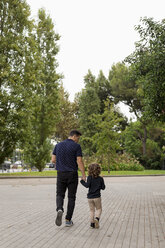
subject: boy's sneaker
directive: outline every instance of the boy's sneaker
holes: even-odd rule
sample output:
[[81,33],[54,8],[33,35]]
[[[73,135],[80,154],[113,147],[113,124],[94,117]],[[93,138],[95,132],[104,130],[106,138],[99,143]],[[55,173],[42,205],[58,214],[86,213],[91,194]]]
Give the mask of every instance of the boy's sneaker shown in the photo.
[[90,226],[91,229],[95,228],[95,223],[91,223]]
[[73,221],[71,219],[70,221],[66,219],[65,222],[65,226],[68,227],[72,226],[73,225]]
[[62,222],[62,218],[63,212],[62,210],[58,210],[57,215],[55,222],[55,223],[57,226],[61,226]]
[[95,228],[99,228],[99,221],[96,217],[94,220],[95,226]]

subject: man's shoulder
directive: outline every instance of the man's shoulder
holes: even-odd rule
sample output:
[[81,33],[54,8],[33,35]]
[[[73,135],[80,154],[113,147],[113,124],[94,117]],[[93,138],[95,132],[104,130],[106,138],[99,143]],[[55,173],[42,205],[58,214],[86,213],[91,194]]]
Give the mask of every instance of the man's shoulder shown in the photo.
[[77,147],[81,147],[80,144],[77,143],[70,139],[66,140],[66,141],[69,146]]
[[65,140],[58,142],[56,145],[56,147],[58,147],[65,144],[66,142],[66,140]]
[[64,145],[77,147],[81,147],[80,144],[79,144],[75,142],[70,139],[65,139],[67,140],[64,140],[56,144],[56,146],[63,146]]

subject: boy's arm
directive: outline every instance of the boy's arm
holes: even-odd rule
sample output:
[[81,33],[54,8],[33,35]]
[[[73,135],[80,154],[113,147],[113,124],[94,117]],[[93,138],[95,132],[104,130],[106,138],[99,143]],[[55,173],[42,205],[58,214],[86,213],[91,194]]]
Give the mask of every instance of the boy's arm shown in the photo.
[[89,188],[90,184],[90,177],[88,175],[87,182],[86,182],[82,179],[80,182],[84,187]]
[[102,179],[102,189],[103,191],[105,189],[105,185],[103,177]]

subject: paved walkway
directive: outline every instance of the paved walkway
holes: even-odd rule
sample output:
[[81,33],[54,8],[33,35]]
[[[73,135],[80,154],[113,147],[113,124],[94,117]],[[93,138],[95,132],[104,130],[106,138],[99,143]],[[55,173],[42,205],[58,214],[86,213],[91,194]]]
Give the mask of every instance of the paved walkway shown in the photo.
[[56,178],[52,179],[0,179],[0,247],[3,248],[87,248],[107,248],[165,248],[165,176],[155,177],[109,177],[105,178],[106,190],[102,192],[102,197],[103,211],[100,223],[100,229],[89,229],[89,213],[86,196],[87,190],[79,183],[75,212],[73,219],[74,225],[69,228],[64,226],[58,227],[54,225],[54,220],[56,215],[55,206]]

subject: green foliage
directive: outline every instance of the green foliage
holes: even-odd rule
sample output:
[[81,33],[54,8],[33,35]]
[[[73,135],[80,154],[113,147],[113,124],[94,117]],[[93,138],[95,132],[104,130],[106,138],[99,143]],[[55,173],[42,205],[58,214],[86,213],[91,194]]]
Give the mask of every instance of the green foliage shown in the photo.
[[143,171],[144,169],[144,168],[140,163],[134,156],[127,153],[119,154],[121,153],[115,153],[113,156],[113,160],[111,160],[111,164],[109,165],[107,154],[100,156],[99,156],[96,154],[90,157],[85,157],[84,160],[86,171],[89,164],[94,163],[98,163],[101,165],[102,171]]
[[126,61],[132,62],[129,68],[124,63],[120,63],[113,65],[109,75],[110,84],[112,88],[112,93],[114,97],[115,102],[121,101],[125,103],[129,106],[131,110],[137,117],[138,121],[134,123],[130,123],[129,127],[126,128],[126,130],[122,136],[124,140],[123,144],[123,148],[128,152],[132,154],[138,158],[143,165],[147,168],[161,168],[162,158],[163,135],[160,139],[162,133],[161,128],[157,128],[162,124],[154,123],[152,120],[146,107],[146,101],[144,98],[144,88],[141,81],[144,81],[146,76],[146,69],[147,63],[151,63],[149,61],[145,61],[145,56],[143,57],[144,61],[143,65],[140,64],[138,55],[134,57],[135,53],[132,56],[128,57]]
[[1,0],[0,5],[0,59],[0,109],[0,163],[4,162],[5,157],[9,157],[16,146],[18,141],[21,140],[24,135],[24,130],[26,127],[31,114],[30,104],[31,98],[31,93],[33,89],[32,85],[33,75],[33,58],[35,51],[33,44],[34,40],[29,37],[33,27],[33,23],[29,20],[30,12],[29,6],[23,1]]
[[163,147],[165,140],[165,138],[164,125],[160,123],[149,123],[146,127],[147,132],[146,147],[146,151],[144,155],[143,150],[144,130],[141,122],[137,121],[137,122],[132,123],[128,126],[123,134],[125,150],[130,154],[134,155],[145,167],[146,168],[153,169],[161,169],[161,162],[163,158]]
[[31,167],[35,166],[39,171],[41,171],[45,168],[46,162],[50,161],[51,156],[52,146],[49,139],[45,140],[44,141],[41,145],[41,143],[36,143],[39,141],[36,139],[32,140],[34,141],[30,141],[30,143],[28,147],[26,146],[24,151],[25,155],[25,160],[30,166]]
[[132,74],[132,70],[123,63],[117,63],[116,65],[114,64],[111,68],[110,72],[109,73],[109,79],[110,85],[112,89],[112,94],[114,98],[114,103],[122,102],[129,106],[130,107],[130,111],[134,113],[138,118],[141,116],[142,110],[142,99],[143,98],[138,95],[138,86],[135,79],[134,75]]
[[79,120],[80,129],[83,135],[81,138],[81,144],[85,155],[91,155],[95,150],[95,148],[92,149],[92,145],[93,146],[91,137],[96,133],[96,128],[95,123],[93,120],[93,115],[95,114],[99,114],[100,112],[100,100],[97,93],[97,86],[95,82],[95,78],[89,70],[88,73],[85,77],[84,79],[85,87],[79,95],[78,103],[79,105],[79,110],[78,114]]
[[[54,30],[54,26],[50,16],[47,16],[44,10],[40,9],[38,13],[38,21],[30,20],[30,9],[24,0],[0,0],[0,72],[0,164],[4,161],[5,157],[9,157],[19,143],[23,147],[27,161],[42,171],[46,162],[50,160],[51,147],[50,138],[54,136],[60,140],[67,138],[70,129],[79,128],[82,132],[81,143],[85,157],[88,161],[95,156],[99,162],[107,169],[140,169],[139,165],[134,162],[122,161],[117,163],[113,163],[116,158],[116,151],[124,149],[130,154],[134,155],[146,168],[154,168],[159,169],[164,160],[165,132],[164,124],[165,116],[165,70],[164,66],[165,54],[165,20],[156,23],[152,18],[141,18],[141,24],[136,27],[141,39],[137,42],[135,52],[127,57],[124,63],[118,63],[112,66],[107,80],[101,70],[97,78],[89,70],[84,79],[85,87],[72,104],[68,99],[68,95],[62,86],[59,90],[59,83],[62,76],[56,70],[58,65],[56,57],[59,50],[57,43],[60,37]],[[138,121],[129,125],[121,136],[120,132],[124,130],[127,125],[127,120],[115,109],[113,103],[123,102],[129,106],[131,111],[137,116]],[[153,119],[161,122],[152,122]]]
[[138,85],[140,95],[144,97],[144,104],[145,110],[150,118],[162,121],[165,121],[165,108],[164,110],[165,102],[165,69],[164,65],[165,55],[165,19],[159,22],[154,21],[153,18],[142,18],[140,25],[136,26],[136,30],[140,33],[140,40],[136,44],[136,48],[133,54],[129,56],[126,60],[131,66]]
[[116,154],[116,151],[120,149],[120,145],[119,141],[120,133],[119,134],[120,128],[120,122],[121,120],[116,113],[113,105],[110,106],[110,102],[108,99],[105,103],[105,109],[103,114],[99,115],[94,115],[94,117],[96,124],[97,130],[96,134],[93,137],[93,142],[95,145],[97,150],[97,154],[100,156],[106,156],[108,161],[108,169],[109,171],[109,166],[110,164],[113,160]]
[[143,132],[141,124],[138,120],[137,122],[130,123],[129,125],[123,133],[124,141],[124,146],[127,152],[131,154],[132,154],[138,158],[141,156],[142,156],[142,141],[141,141],[143,138]]
[[72,102],[69,101],[69,94],[64,90],[63,85],[61,85],[59,90],[60,106],[59,104],[60,117],[58,121],[56,126],[55,139],[60,141],[66,139],[69,135],[70,131],[74,129],[79,129],[79,125],[78,120],[76,113],[78,110],[78,105],[76,101]]
[[98,76],[96,80],[96,86],[97,86],[96,88],[97,94],[99,98],[100,102],[100,113],[102,114],[104,111],[105,105],[105,101],[110,98],[111,102],[113,101],[112,96],[111,90],[112,91],[109,81],[104,75],[102,71],[100,71]]
[[144,169],[145,168],[141,165],[136,164],[138,163],[133,164],[135,163],[121,163],[117,165],[115,164],[113,164],[110,168],[110,170],[115,171],[113,170],[117,171],[115,170],[120,171],[143,171]]
[[124,153],[120,155],[120,153],[115,159],[115,163],[111,166],[111,170],[126,171],[143,171],[144,169],[144,168],[139,162],[136,158],[126,153]]
[[59,96],[58,92],[59,80],[61,79],[61,75],[56,72],[57,64],[56,57],[58,50],[57,42],[59,39],[59,35],[54,32],[54,26],[50,17],[51,16],[46,16],[45,10],[40,9],[38,13],[38,22],[36,26],[36,30],[34,34],[38,53],[37,60],[35,61],[39,66],[36,70],[36,78],[38,83],[35,88],[34,92],[32,105],[33,109],[31,121],[29,128],[28,138],[25,142],[25,149],[26,157],[30,159],[30,161],[34,165],[41,171],[42,171],[46,162],[50,161],[50,155],[51,149],[49,145],[48,138],[51,138],[55,131],[56,125],[59,118]]
[[[95,143],[93,137],[97,137],[98,129],[98,122],[100,122],[100,126],[102,121],[105,117],[106,113],[104,113],[106,100],[109,99],[109,104],[109,108],[111,108],[111,104],[110,103],[114,101],[113,100],[111,96],[111,88],[109,82],[105,77],[102,71],[101,70],[97,78],[95,78],[89,70],[88,73],[85,77],[84,80],[85,87],[79,95],[78,98],[79,111],[78,114],[80,126],[80,130],[82,131],[81,143],[85,156],[92,156],[92,154],[97,152],[98,147],[96,141]],[[123,118],[121,114],[115,109],[116,117],[117,115],[120,120],[120,125],[119,130],[125,126],[127,121]],[[118,131],[116,127],[116,132]]]

